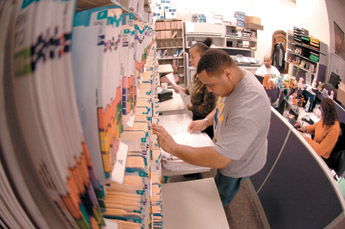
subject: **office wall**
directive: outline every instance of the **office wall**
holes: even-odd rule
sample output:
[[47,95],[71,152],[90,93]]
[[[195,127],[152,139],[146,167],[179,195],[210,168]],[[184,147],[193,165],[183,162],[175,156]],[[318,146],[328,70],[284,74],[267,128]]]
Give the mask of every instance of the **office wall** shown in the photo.
[[[202,13],[206,15],[208,19],[213,17],[216,14],[221,14],[225,19],[233,17],[234,11],[244,11],[247,15],[260,17],[264,27],[264,31],[258,31],[258,49],[255,54],[256,59],[261,61],[265,55],[271,53],[272,33],[277,30],[292,30],[294,26],[301,27],[309,30],[310,34],[316,37],[328,45],[329,53],[334,52],[334,35],[333,20],[336,20],[339,26],[345,31],[345,17],[343,12],[345,12],[345,0],[296,0],[296,3],[291,0],[221,0],[203,1],[171,0],[177,7],[177,18],[190,21],[193,13]],[[159,0],[152,0],[153,3]]]
[[[326,0],[326,5],[328,13],[329,19],[329,30],[330,42],[329,51],[330,55],[335,53],[334,31],[334,23],[335,21],[344,33],[345,31],[345,0]],[[343,77],[343,81],[345,84],[345,60],[340,59],[342,58],[336,58],[340,60],[338,61],[343,64],[342,69]],[[336,69],[340,66],[332,66],[333,64],[335,65],[338,63],[331,63],[331,59],[329,59],[329,69],[327,77],[328,76],[329,77],[331,69],[336,67]],[[341,73],[341,68],[340,71]]]
[[252,15],[257,16],[261,18],[261,22],[264,27],[264,31],[258,31],[258,48],[255,56],[257,60],[262,61],[265,55],[270,55],[272,46],[272,35],[275,31],[280,30],[286,31],[289,30],[293,30],[293,26],[297,26],[300,27],[299,22],[297,15],[297,4],[288,0],[269,0],[259,1],[253,0],[253,6]]
[[345,32],[345,0],[339,1],[341,0],[325,0],[329,18],[329,31],[331,44],[330,45],[330,52],[333,53],[335,52],[334,35],[334,21],[336,22],[338,26],[342,29],[343,32]]

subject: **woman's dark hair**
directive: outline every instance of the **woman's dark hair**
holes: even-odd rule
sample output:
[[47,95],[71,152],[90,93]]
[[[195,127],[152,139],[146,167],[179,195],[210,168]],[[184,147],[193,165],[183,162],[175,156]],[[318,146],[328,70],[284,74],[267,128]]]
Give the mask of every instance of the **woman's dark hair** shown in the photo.
[[338,117],[337,112],[335,107],[334,102],[333,100],[329,98],[326,98],[321,101],[321,107],[323,115],[323,124],[326,125],[333,125],[336,120],[338,120]]
[[196,49],[198,53],[202,54],[206,51],[208,50],[212,43],[212,39],[210,38],[206,38],[205,41],[201,42],[198,42],[192,45],[191,48],[196,48]]
[[212,38],[207,38],[202,42],[208,47],[210,47],[211,46],[213,41]]

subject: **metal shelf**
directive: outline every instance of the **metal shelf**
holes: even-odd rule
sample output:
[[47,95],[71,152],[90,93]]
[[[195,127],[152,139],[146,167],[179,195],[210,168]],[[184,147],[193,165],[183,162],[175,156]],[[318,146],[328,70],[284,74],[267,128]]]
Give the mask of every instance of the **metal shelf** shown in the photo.
[[289,44],[293,45],[303,48],[307,49],[311,51],[313,51],[317,53],[320,53],[320,51],[315,50],[307,46],[302,45],[297,43],[292,42]]
[[251,51],[257,51],[250,48],[246,48],[232,47],[216,47],[222,49],[234,50],[238,50]]
[[316,73],[309,72],[311,71],[304,68],[300,67],[297,65],[291,62],[287,62],[290,64],[297,68],[298,68],[306,72],[313,74],[314,74]]
[[188,33],[190,34],[185,34],[186,38],[191,37],[207,37],[205,38],[210,37],[223,38],[226,36],[219,34],[204,34],[206,33],[201,34],[193,33]]
[[[76,12],[81,11],[96,8],[100,7],[117,5],[118,6],[123,10],[126,12],[133,13],[134,15],[135,19],[145,22],[145,21],[142,17],[142,16],[132,11],[134,10],[132,9],[122,5],[119,1],[115,0],[78,0],[76,6]],[[151,11],[151,7],[148,7],[145,1],[144,6],[144,11],[147,13],[151,13],[148,11]]]
[[257,42],[257,39],[254,39],[242,37],[228,36],[224,37],[228,40],[240,40],[244,41]]
[[[179,37],[175,38],[164,38],[156,39],[157,41],[166,40],[177,40],[184,39],[182,37]],[[155,30],[158,31],[160,30]]]
[[309,62],[316,64],[319,62],[316,62],[306,57],[301,56],[301,55],[290,52],[287,52],[288,54],[297,56],[303,59],[308,61]]
[[167,47],[158,47],[155,49],[170,49],[179,48],[183,48],[183,46],[169,46]]
[[183,59],[183,57],[167,57],[165,58],[158,58],[158,60],[168,60],[179,59]]

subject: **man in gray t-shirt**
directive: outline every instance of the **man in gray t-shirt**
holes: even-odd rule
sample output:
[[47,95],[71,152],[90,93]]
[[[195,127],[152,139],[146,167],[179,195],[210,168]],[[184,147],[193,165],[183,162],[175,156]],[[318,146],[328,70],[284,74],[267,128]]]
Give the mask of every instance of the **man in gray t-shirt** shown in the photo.
[[214,137],[215,147],[191,147],[182,145],[175,143],[171,136],[167,133],[163,127],[153,124],[153,131],[159,138],[159,144],[165,151],[171,153],[176,156],[189,163],[201,166],[205,166],[218,169],[215,179],[222,202],[224,207],[229,204],[239,189],[242,180],[260,171],[266,162],[267,148],[267,136],[269,128],[270,114],[270,104],[267,96],[262,86],[252,73],[245,71],[238,67],[226,52],[220,50],[212,49],[205,52],[198,64],[197,73],[201,82],[205,84],[208,91],[218,96],[218,100],[216,104],[216,109],[209,114],[204,120],[193,121],[188,128],[189,132],[193,132],[196,130],[202,130],[210,125],[214,125],[215,133]]

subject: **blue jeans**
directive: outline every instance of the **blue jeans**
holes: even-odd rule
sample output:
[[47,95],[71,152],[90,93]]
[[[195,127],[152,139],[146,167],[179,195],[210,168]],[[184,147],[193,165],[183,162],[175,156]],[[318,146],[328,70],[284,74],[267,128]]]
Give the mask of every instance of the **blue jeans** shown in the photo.
[[226,176],[225,176],[221,174],[220,173],[218,169],[215,178],[215,182],[217,186],[218,190],[222,203],[224,207],[230,203],[231,202],[238,191],[240,189],[241,181],[246,179],[249,177],[238,178],[234,178]]

